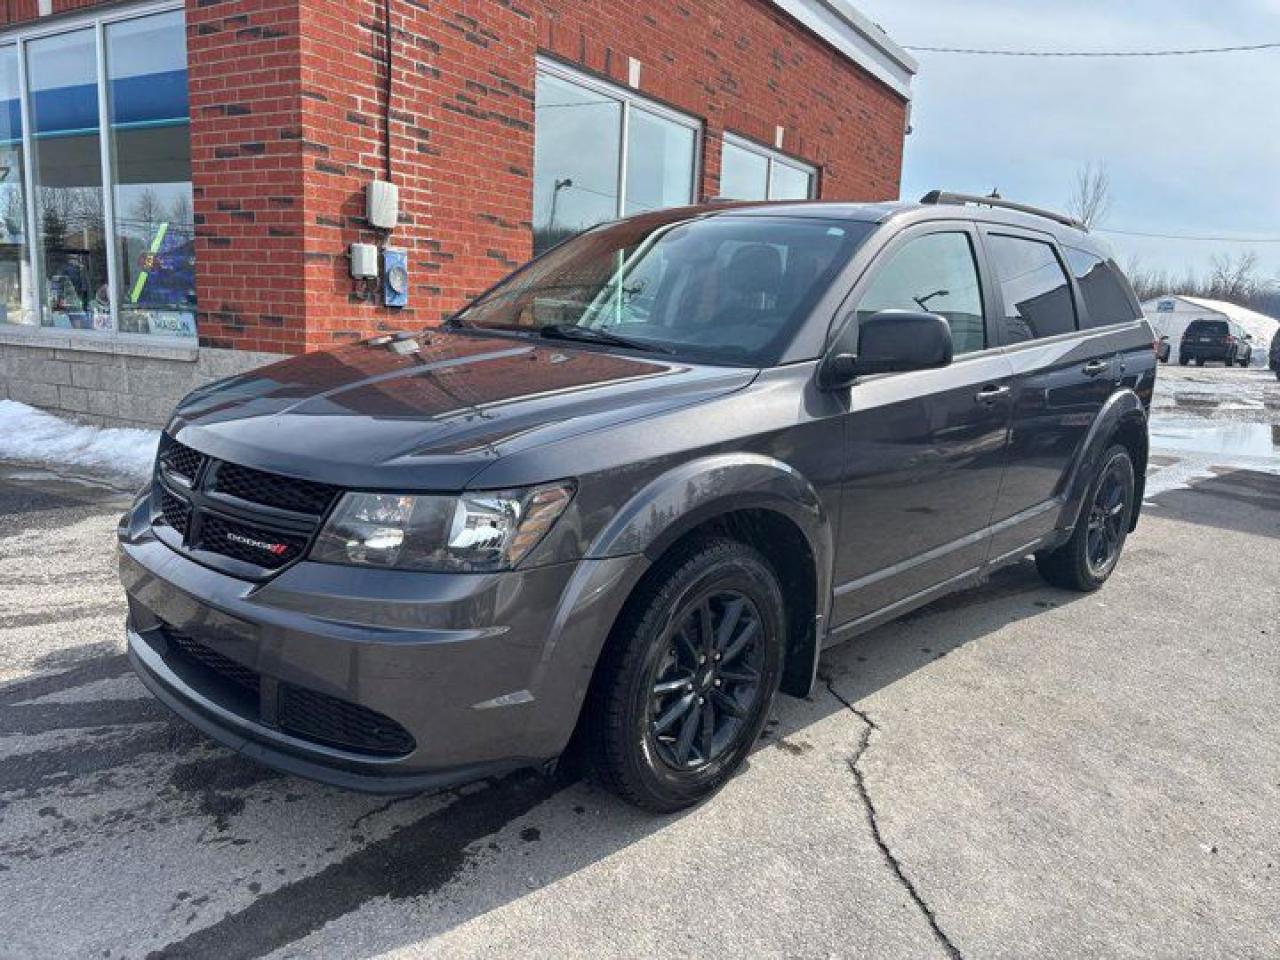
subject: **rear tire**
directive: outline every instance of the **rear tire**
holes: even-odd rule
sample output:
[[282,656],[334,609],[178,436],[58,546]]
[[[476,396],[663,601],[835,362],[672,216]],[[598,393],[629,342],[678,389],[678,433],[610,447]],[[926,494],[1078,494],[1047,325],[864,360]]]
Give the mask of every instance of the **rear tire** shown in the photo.
[[1035,555],[1038,570],[1045,580],[1057,587],[1083,592],[1091,592],[1101,587],[1115,569],[1125,542],[1134,508],[1135,480],[1133,464],[1127,449],[1120,445],[1112,445],[1103,457],[1101,466],[1089,488],[1071,537],[1064,545],[1051,551],[1043,551]]
[[704,800],[727,782],[748,755],[765,721],[781,677],[786,623],[784,595],[774,570],[756,550],[738,541],[717,538],[689,542],[662,560],[633,597],[610,638],[590,694],[587,717],[593,768],[604,785],[632,804],[657,813],[674,812]]
[[1196,361],[1196,367],[1203,367],[1205,364],[1205,360],[1198,358]]
[[1179,363],[1180,366],[1187,366],[1190,362],[1189,358],[1180,358]]

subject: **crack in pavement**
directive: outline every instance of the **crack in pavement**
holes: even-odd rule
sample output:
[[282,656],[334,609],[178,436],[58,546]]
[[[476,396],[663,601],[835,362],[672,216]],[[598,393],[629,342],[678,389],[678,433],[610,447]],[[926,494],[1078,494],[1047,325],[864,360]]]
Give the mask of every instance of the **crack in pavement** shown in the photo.
[[941,927],[934,911],[911,880],[907,876],[901,862],[890,848],[880,829],[878,813],[868,789],[865,777],[859,765],[869,746],[872,733],[879,732],[880,728],[867,712],[857,707],[835,689],[832,675],[828,675],[820,678],[832,696],[842,704],[862,722],[862,732],[856,752],[847,762],[855,782],[873,838],[883,858],[913,902],[927,921],[936,939],[952,960],[963,960],[962,953]]

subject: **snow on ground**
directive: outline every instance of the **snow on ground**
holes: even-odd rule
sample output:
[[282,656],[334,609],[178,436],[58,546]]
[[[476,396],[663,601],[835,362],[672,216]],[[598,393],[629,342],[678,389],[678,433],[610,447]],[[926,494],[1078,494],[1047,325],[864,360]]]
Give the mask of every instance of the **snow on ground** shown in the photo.
[[48,466],[71,472],[106,474],[123,481],[143,483],[150,474],[159,437],[158,431],[129,428],[102,428],[69,422],[25,404],[0,398],[0,458]]

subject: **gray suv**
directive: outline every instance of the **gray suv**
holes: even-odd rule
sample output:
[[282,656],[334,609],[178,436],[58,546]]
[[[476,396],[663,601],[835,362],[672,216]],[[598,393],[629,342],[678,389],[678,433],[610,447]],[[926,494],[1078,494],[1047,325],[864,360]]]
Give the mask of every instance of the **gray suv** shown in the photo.
[[651,213],[592,229],[540,256],[436,328],[299,357],[199,389],[181,402],[162,438],[152,483],[119,523],[120,573],[129,598],[128,647],[135,669],[159,699],[217,740],[272,767],[344,786],[384,792],[419,791],[554,761],[578,731],[602,780],[631,802],[662,812],[693,804],[725,783],[755,743],[776,691],[808,695],[821,651],[1034,553],[1044,577],[1065,589],[1094,590],[1112,573],[1141,506],[1155,359],[1138,303],[1104,248],[1067,218],[999,201],[933,193],[918,204],[717,204]]

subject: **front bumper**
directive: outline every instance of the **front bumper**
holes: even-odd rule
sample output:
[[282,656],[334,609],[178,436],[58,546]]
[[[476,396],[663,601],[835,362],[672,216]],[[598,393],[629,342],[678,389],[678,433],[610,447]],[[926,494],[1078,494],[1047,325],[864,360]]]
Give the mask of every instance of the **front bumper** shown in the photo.
[[[393,793],[435,789],[550,760],[562,751],[572,733],[598,654],[624,599],[647,564],[641,556],[600,559],[487,575],[422,574],[299,562],[265,583],[250,583],[202,566],[158,541],[137,509],[120,523],[120,575],[129,600],[128,643],[131,663],[149,689],[177,713],[226,746],[278,769],[349,788]],[[372,716],[373,733],[393,735],[366,744]]]

